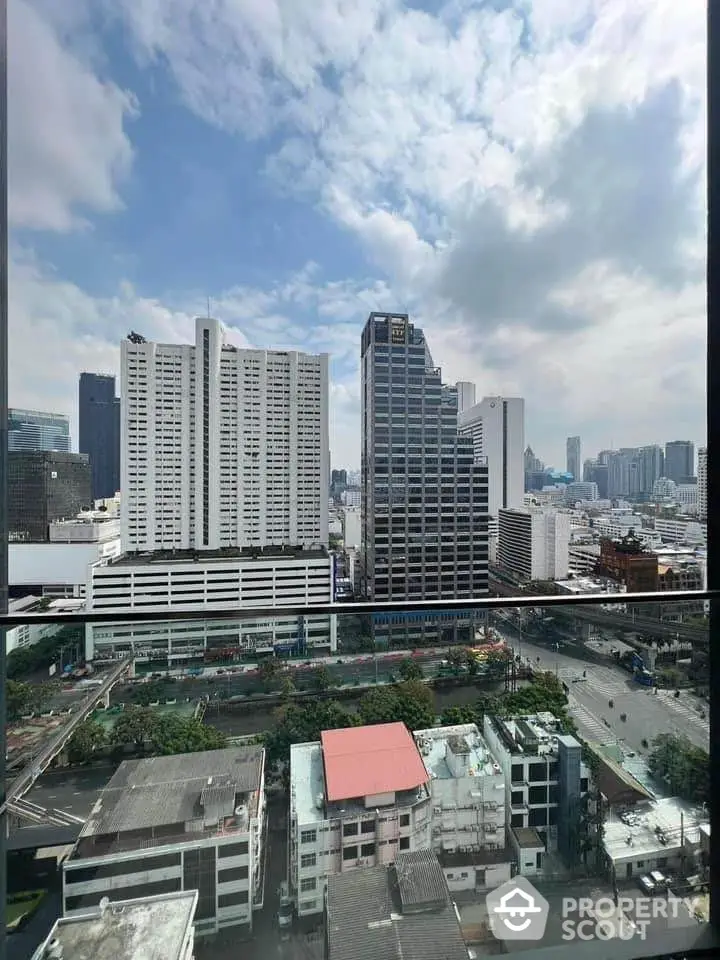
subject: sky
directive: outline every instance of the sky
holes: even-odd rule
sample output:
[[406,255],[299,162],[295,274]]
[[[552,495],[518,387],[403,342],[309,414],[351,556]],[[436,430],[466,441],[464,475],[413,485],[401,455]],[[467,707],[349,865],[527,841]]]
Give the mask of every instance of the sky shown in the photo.
[[166,343],[192,340],[194,316],[209,311],[227,326],[230,343],[331,354],[331,454],[333,466],[359,467],[360,442],[359,352],[361,327],[372,310],[407,312],[422,326],[445,381],[471,380],[482,395],[524,396],[527,440],[545,462],[563,468],[566,436],[580,434],[585,458],[604,448],[705,437],[705,3],[701,0],[447,0],[63,0],[9,0],[10,404],[68,413],[77,438],[77,379],[82,370],[119,373],[119,342],[131,329]]

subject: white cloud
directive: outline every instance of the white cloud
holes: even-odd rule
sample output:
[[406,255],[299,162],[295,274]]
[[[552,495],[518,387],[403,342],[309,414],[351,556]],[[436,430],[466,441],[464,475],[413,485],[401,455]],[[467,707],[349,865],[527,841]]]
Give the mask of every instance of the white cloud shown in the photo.
[[[394,0],[320,0],[310,6],[290,0],[104,0],[107,15],[124,17],[141,64],[164,64],[185,103],[196,115],[234,134],[256,138],[273,133],[265,170],[282,191],[300,195],[356,237],[379,279],[324,284],[312,268],[267,290],[227,290],[213,299],[214,311],[246,335],[249,321],[265,342],[336,353],[336,441],[357,464],[357,373],[360,323],[371,309],[408,309],[427,330],[434,356],[449,379],[475,379],[481,392],[521,392],[528,400],[528,437],[541,456],[560,459],[564,435],[583,431],[586,448],[688,435],[701,440],[703,430],[704,304],[699,284],[703,237],[705,4],[700,0],[520,0],[502,11],[473,0],[451,0],[431,14]],[[79,170],[84,195],[69,175],[60,181],[65,202],[39,202],[26,190],[27,219],[44,216],[47,225],[64,228],[83,204],[104,211],[117,202],[115,173],[123,170],[123,119],[130,104],[115,86],[100,83],[74,58],[74,68],[94,82],[92,103],[111,116],[115,163],[103,166],[97,146],[92,166],[107,171],[98,182],[71,153],[52,162],[60,170]],[[191,294],[179,309],[140,300],[151,319],[183,326]],[[98,324],[114,313],[125,320],[137,302],[130,296],[101,305]],[[44,139],[30,144],[31,156],[51,157]]]
[[11,0],[9,7],[9,49],[8,78],[9,126],[9,212],[12,226],[63,231],[78,226],[86,213],[115,211],[122,204],[116,186],[129,171],[132,160],[132,148],[124,130],[124,122],[135,114],[137,106],[133,97],[113,83],[100,80],[84,63],[62,45],[52,25],[26,0]]

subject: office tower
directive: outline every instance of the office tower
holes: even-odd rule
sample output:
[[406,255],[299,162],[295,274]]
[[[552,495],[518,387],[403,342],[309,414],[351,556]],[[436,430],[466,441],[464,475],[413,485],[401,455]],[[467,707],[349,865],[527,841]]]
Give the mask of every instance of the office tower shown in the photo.
[[485,397],[482,401],[457,416],[460,433],[472,438],[475,463],[487,462],[488,472],[489,516],[496,518],[500,509],[522,505],[524,490],[524,400],[520,398]]
[[422,331],[404,315],[371,313],[363,331],[361,350],[362,406],[362,579],[368,600],[399,600],[469,598],[487,593],[487,468],[474,462],[472,438],[458,436],[456,394],[443,388],[440,369],[435,367]]
[[458,413],[463,412],[476,404],[476,387],[474,383],[463,381],[459,381],[454,385],[457,391]]
[[694,445],[692,441],[680,440],[666,443],[665,448],[665,476],[677,483],[687,483],[694,474]]
[[639,493],[652,495],[656,481],[664,475],[664,454],[662,448],[658,445],[650,445],[639,448],[637,457],[639,476]]
[[115,393],[115,377],[111,375],[83,372],[79,380],[79,451],[88,455],[92,473],[93,500],[113,497],[120,488],[120,400]]
[[607,483],[607,497],[614,498],[628,496],[631,492],[631,458],[628,454],[621,451],[616,451],[608,454],[607,465],[608,476]]
[[707,521],[707,447],[701,447],[698,449],[697,492],[698,515],[700,520]]
[[565,579],[568,575],[570,528],[570,515],[540,508],[521,507],[516,509],[501,509],[499,513],[498,562],[502,567],[524,580],[546,580]]
[[69,452],[71,447],[70,439],[69,418],[61,414],[8,408],[8,451],[52,451]]
[[582,479],[581,472],[581,439],[578,435],[567,438],[566,445],[566,469],[572,476],[575,481],[579,481]]
[[92,507],[92,494],[90,466],[87,455],[58,451],[10,451],[8,466],[8,508],[9,540],[16,542],[49,542],[49,526],[52,521],[75,518],[80,511]]
[[524,468],[525,473],[534,473],[543,472],[545,469],[545,465],[534,453],[533,449],[528,445],[523,454]]
[[224,547],[256,547],[270,545],[327,546],[329,454],[328,427],[328,356],[293,352],[241,349],[226,343],[224,329],[216,319],[196,319],[195,344],[153,344],[134,332],[122,343],[122,422],[121,509],[123,546],[126,551],[169,549],[213,550]]
[[608,478],[609,470],[607,462],[603,463],[598,460],[586,460],[584,464],[583,476],[584,482],[596,483],[599,499],[605,499],[609,496],[608,491]]

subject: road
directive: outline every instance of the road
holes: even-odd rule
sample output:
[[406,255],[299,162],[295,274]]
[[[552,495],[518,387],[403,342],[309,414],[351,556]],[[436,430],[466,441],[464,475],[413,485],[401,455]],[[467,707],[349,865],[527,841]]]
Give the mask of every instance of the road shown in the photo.
[[[600,666],[583,662],[558,652],[523,641],[516,644],[516,650],[533,663],[556,673],[560,679],[567,683],[570,690],[570,711],[577,723],[580,733],[588,739],[602,742],[612,740],[622,741],[631,750],[640,754],[648,754],[642,740],[650,743],[657,734],[667,732],[686,735],[691,742],[705,750],[709,749],[709,726],[705,704],[706,719],[701,719],[699,710],[704,708],[692,695],[683,691],[678,699],[672,691],[661,690],[656,695],[649,688],[641,687],[625,671],[612,665]],[[624,722],[619,718],[623,712],[627,716]],[[614,707],[608,706],[611,699]]]
[[26,795],[27,799],[47,809],[54,808],[63,810],[79,817],[87,818],[98,796],[100,790],[104,788],[116,769],[116,765],[106,765],[75,769],[59,769],[46,772]]

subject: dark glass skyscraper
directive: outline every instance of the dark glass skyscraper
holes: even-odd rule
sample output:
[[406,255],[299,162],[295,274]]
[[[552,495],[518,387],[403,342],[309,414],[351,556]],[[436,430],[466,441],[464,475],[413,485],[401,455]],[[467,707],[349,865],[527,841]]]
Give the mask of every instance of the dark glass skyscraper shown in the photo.
[[[362,334],[361,359],[362,397],[362,584],[367,597],[375,601],[469,598],[486,594],[488,585],[488,467],[474,463],[472,438],[457,434],[457,391],[442,385],[440,369],[435,367],[423,333],[404,315],[372,313]],[[458,618],[439,614],[429,632],[457,635]],[[469,618],[463,618],[467,631]]]
[[120,400],[115,393],[115,376],[91,373],[81,373],[79,384],[79,451],[89,456],[92,474],[92,499],[99,499],[114,496],[120,487]]
[[91,474],[87,456],[81,454],[51,451],[11,451],[8,457],[8,508],[9,540],[15,542],[47,542],[49,538],[49,525],[52,521],[75,518],[80,511],[91,507]]
[[665,476],[677,483],[689,483],[694,475],[694,445],[692,441],[679,440],[666,443],[665,450]]

